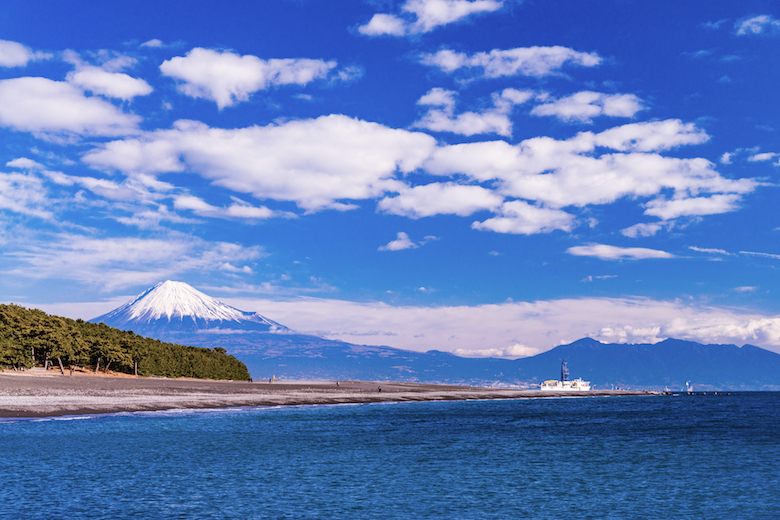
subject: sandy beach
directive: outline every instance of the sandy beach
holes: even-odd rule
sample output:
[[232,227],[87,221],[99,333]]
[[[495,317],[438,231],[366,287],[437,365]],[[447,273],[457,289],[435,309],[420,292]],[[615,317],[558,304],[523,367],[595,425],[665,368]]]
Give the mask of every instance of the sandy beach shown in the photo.
[[36,417],[176,409],[221,408],[227,407],[367,403],[389,401],[424,401],[589,396],[653,394],[657,392],[595,390],[588,392],[542,392],[538,390],[499,389],[412,383],[345,381],[304,381],[246,382],[154,378],[102,375],[76,372],[72,375],[61,375],[58,370],[16,372],[10,371],[0,372],[0,417]]

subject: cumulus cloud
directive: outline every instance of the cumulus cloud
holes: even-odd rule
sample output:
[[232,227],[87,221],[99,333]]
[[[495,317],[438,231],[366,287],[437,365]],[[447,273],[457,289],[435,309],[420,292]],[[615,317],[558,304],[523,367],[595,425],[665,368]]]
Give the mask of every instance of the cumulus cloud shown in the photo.
[[564,121],[576,121],[586,123],[590,123],[594,117],[602,116],[619,117],[632,117],[639,111],[644,109],[640,99],[632,94],[606,94],[589,91],[583,91],[570,96],[544,103],[533,108],[531,114],[539,116],[554,116]]
[[498,11],[503,5],[503,0],[408,0],[401,6],[402,16],[382,13],[375,14],[367,24],[361,26],[357,29],[361,34],[369,36],[389,35],[394,36],[402,36],[429,32],[438,27],[456,22],[474,14]]
[[501,207],[498,216],[479,222],[472,223],[472,229],[487,230],[502,233],[531,235],[529,234],[546,233],[556,230],[571,231],[575,225],[575,220],[574,216],[561,210],[541,207],[531,205],[524,201],[517,200],[505,202]]
[[407,186],[395,178],[396,171],[407,173],[416,170],[436,145],[435,139],[426,134],[397,130],[340,115],[332,115],[314,119],[236,129],[217,129],[192,121],[177,121],[173,129],[155,131],[138,138],[111,142],[86,154],[83,159],[87,164],[101,169],[153,173],[190,171],[236,192],[251,194],[260,199],[292,201],[308,211],[327,209],[352,209],[353,204],[337,202],[341,199],[361,200],[380,197],[386,192],[399,192]]
[[778,155],[777,153],[768,152],[762,153],[755,154],[749,157],[747,161],[754,162],[762,162],[771,160]]
[[63,56],[65,61],[71,63],[75,66],[75,70],[68,73],[66,80],[70,83],[94,94],[128,101],[137,96],[144,96],[149,94],[154,90],[147,82],[139,78],[135,78],[120,71],[137,65],[137,59],[124,55],[113,55],[109,53],[98,55],[102,62],[100,66],[95,66],[84,62],[75,51],[64,51]]
[[20,131],[32,132],[41,135],[116,136],[138,133],[138,126],[141,120],[139,116],[123,112],[112,104],[97,97],[86,97],[82,90],[66,82],[60,82],[40,77],[22,77],[0,81],[0,125]]
[[[673,189],[678,200],[705,193],[742,194],[752,191],[758,184],[750,179],[730,180],[719,175],[714,169],[714,165],[705,159],[682,159],[662,156],[659,152],[678,146],[705,142],[709,137],[693,125],[674,120],[643,123],[634,123],[613,128],[597,134],[584,132],[566,140],[557,140],[547,137],[532,138],[513,145],[501,141],[469,143],[438,147],[422,167],[431,174],[448,176],[463,175],[475,182],[495,182],[498,195],[533,201],[550,208],[610,203],[627,196],[644,197],[656,195],[666,189]],[[736,197],[722,197],[714,200],[736,202]],[[683,214],[682,205],[675,205]],[[697,213],[692,208],[687,214]]]
[[780,33],[780,20],[776,19],[769,15],[759,15],[738,21],[735,25],[735,31],[737,35],[770,35]]
[[439,88],[434,88],[418,100],[418,105],[431,107],[423,117],[411,126],[441,132],[449,132],[469,136],[479,134],[495,133],[507,137],[512,135],[512,123],[509,117],[512,109],[515,105],[524,103],[533,97],[534,93],[530,91],[521,91],[514,89],[506,89],[502,92],[493,94],[493,107],[481,112],[466,112],[455,115],[456,92]]
[[621,230],[621,234],[630,238],[645,237],[653,236],[663,229],[671,229],[675,223],[671,222],[654,222],[652,223],[640,223]]
[[131,77],[127,74],[119,72],[110,72],[95,66],[83,65],[68,74],[66,80],[70,83],[95,94],[127,101],[137,96],[144,96],[150,94],[154,89],[143,79]]
[[50,54],[32,51],[31,49],[17,42],[4,40],[0,40],[0,66],[5,67],[20,67],[25,66],[31,61],[50,58]]
[[734,211],[739,208],[738,203],[741,199],[740,195],[736,194],[718,194],[708,197],[695,197],[666,200],[662,198],[656,199],[648,202],[645,214],[659,217],[663,220],[669,220],[677,218],[681,216],[697,216],[726,213]]
[[495,49],[489,52],[481,52],[470,55],[448,49],[443,49],[433,54],[421,54],[421,62],[426,65],[434,66],[449,74],[461,69],[471,70],[476,69],[481,70],[481,76],[488,78],[523,75],[524,76],[541,77],[553,74],[567,64],[591,67],[599,65],[602,60],[596,53],[577,52],[572,49],[560,46],[544,47],[529,47],[504,50]]
[[[621,198],[655,198],[645,204],[646,214],[669,220],[682,216],[695,216],[737,210],[741,196],[752,191],[759,183],[751,179],[729,179],[721,176],[707,159],[666,157],[661,152],[680,146],[705,142],[709,136],[694,125],[672,120],[626,124],[597,133],[583,132],[563,141],[541,136],[512,145],[504,141],[487,141],[441,146],[428,134],[390,128],[338,115],[235,129],[218,129],[193,121],[177,121],[172,129],[155,131],[101,145],[83,155],[83,161],[95,168],[134,175],[189,171],[235,192],[252,194],[255,198],[294,202],[308,213],[325,209],[347,210],[355,208],[355,201],[380,198],[379,211],[416,218],[438,214],[469,215],[484,209],[496,213],[494,218],[472,224],[473,229],[525,234],[574,229],[576,217],[564,209],[611,203]],[[453,93],[440,89],[429,92],[427,103],[451,106]],[[447,182],[415,182],[404,174],[413,173],[452,178]],[[506,89],[496,98],[501,102],[512,96],[527,97],[528,93]],[[625,233],[649,234],[651,226],[639,226]]]
[[461,185],[453,183],[432,183],[402,190],[399,196],[393,197],[386,197],[379,202],[378,209],[386,213],[415,218],[427,217],[439,214],[454,214],[460,216],[467,216],[482,210],[495,210],[501,205],[503,198],[490,190],[475,185]]
[[7,162],[5,166],[27,170],[41,170],[45,169],[45,166],[35,161],[25,157],[21,157]]
[[666,259],[673,258],[676,256],[664,251],[645,248],[625,248],[601,244],[591,244],[583,246],[574,246],[567,249],[567,253],[576,256],[594,257],[604,260],[621,260],[626,259],[630,260],[649,259]]
[[408,236],[405,232],[398,232],[396,239],[391,241],[387,244],[378,248],[379,251],[396,251],[415,248],[419,247],[418,244],[414,243]]
[[163,74],[181,81],[177,89],[187,96],[215,101],[220,109],[248,100],[252,93],[274,86],[287,85],[305,85],[317,79],[323,79],[338,64],[334,61],[327,61],[316,59],[276,59],[264,60],[252,55],[239,55],[229,51],[218,51],[202,48],[194,48],[183,57],[179,56],[163,62],[160,68]]

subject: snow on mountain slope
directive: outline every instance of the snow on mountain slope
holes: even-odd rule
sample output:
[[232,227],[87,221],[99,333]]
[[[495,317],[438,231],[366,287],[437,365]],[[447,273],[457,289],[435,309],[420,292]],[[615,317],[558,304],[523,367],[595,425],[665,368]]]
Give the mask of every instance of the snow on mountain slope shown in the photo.
[[227,305],[197,290],[185,283],[169,280],[158,284],[144,292],[131,301],[106,314],[91,320],[93,322],[102,322],[110,326],[125,329],[129,328],[139,333],[162,329],[175,330],[194,330],[219,328],[253,330],[261,330],[273,332],[283,332],[289,329],[256,313],[246,312]]

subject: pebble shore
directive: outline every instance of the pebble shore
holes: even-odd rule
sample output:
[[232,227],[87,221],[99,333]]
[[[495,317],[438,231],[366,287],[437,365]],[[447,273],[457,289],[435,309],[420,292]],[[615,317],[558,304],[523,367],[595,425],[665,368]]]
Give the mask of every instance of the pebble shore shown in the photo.
[[660,392],[640,391],[596,390],[585,392],[544,392],[536,390],[503,389],[412,383],[348,381],[299,381],[249,382],[154,378],[125,376],[97,375],[76,372],[70,375],[51,370],[47,372],[0,372],[0,417],[35,417],[181,409],[218,408],[263,406],[332,404],[416,401],[539,398],[550,397],[640,395],[652,395]]

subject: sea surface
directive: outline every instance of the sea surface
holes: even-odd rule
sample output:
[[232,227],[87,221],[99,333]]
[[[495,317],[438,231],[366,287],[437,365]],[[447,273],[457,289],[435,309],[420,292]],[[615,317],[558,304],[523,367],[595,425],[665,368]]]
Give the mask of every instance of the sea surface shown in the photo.
[[723,395],[610,397],[258,408],[118,414],[1,422],[0,431],[0,518],[63,518],[412,519],[583,519],[780,519],[780,392]]

